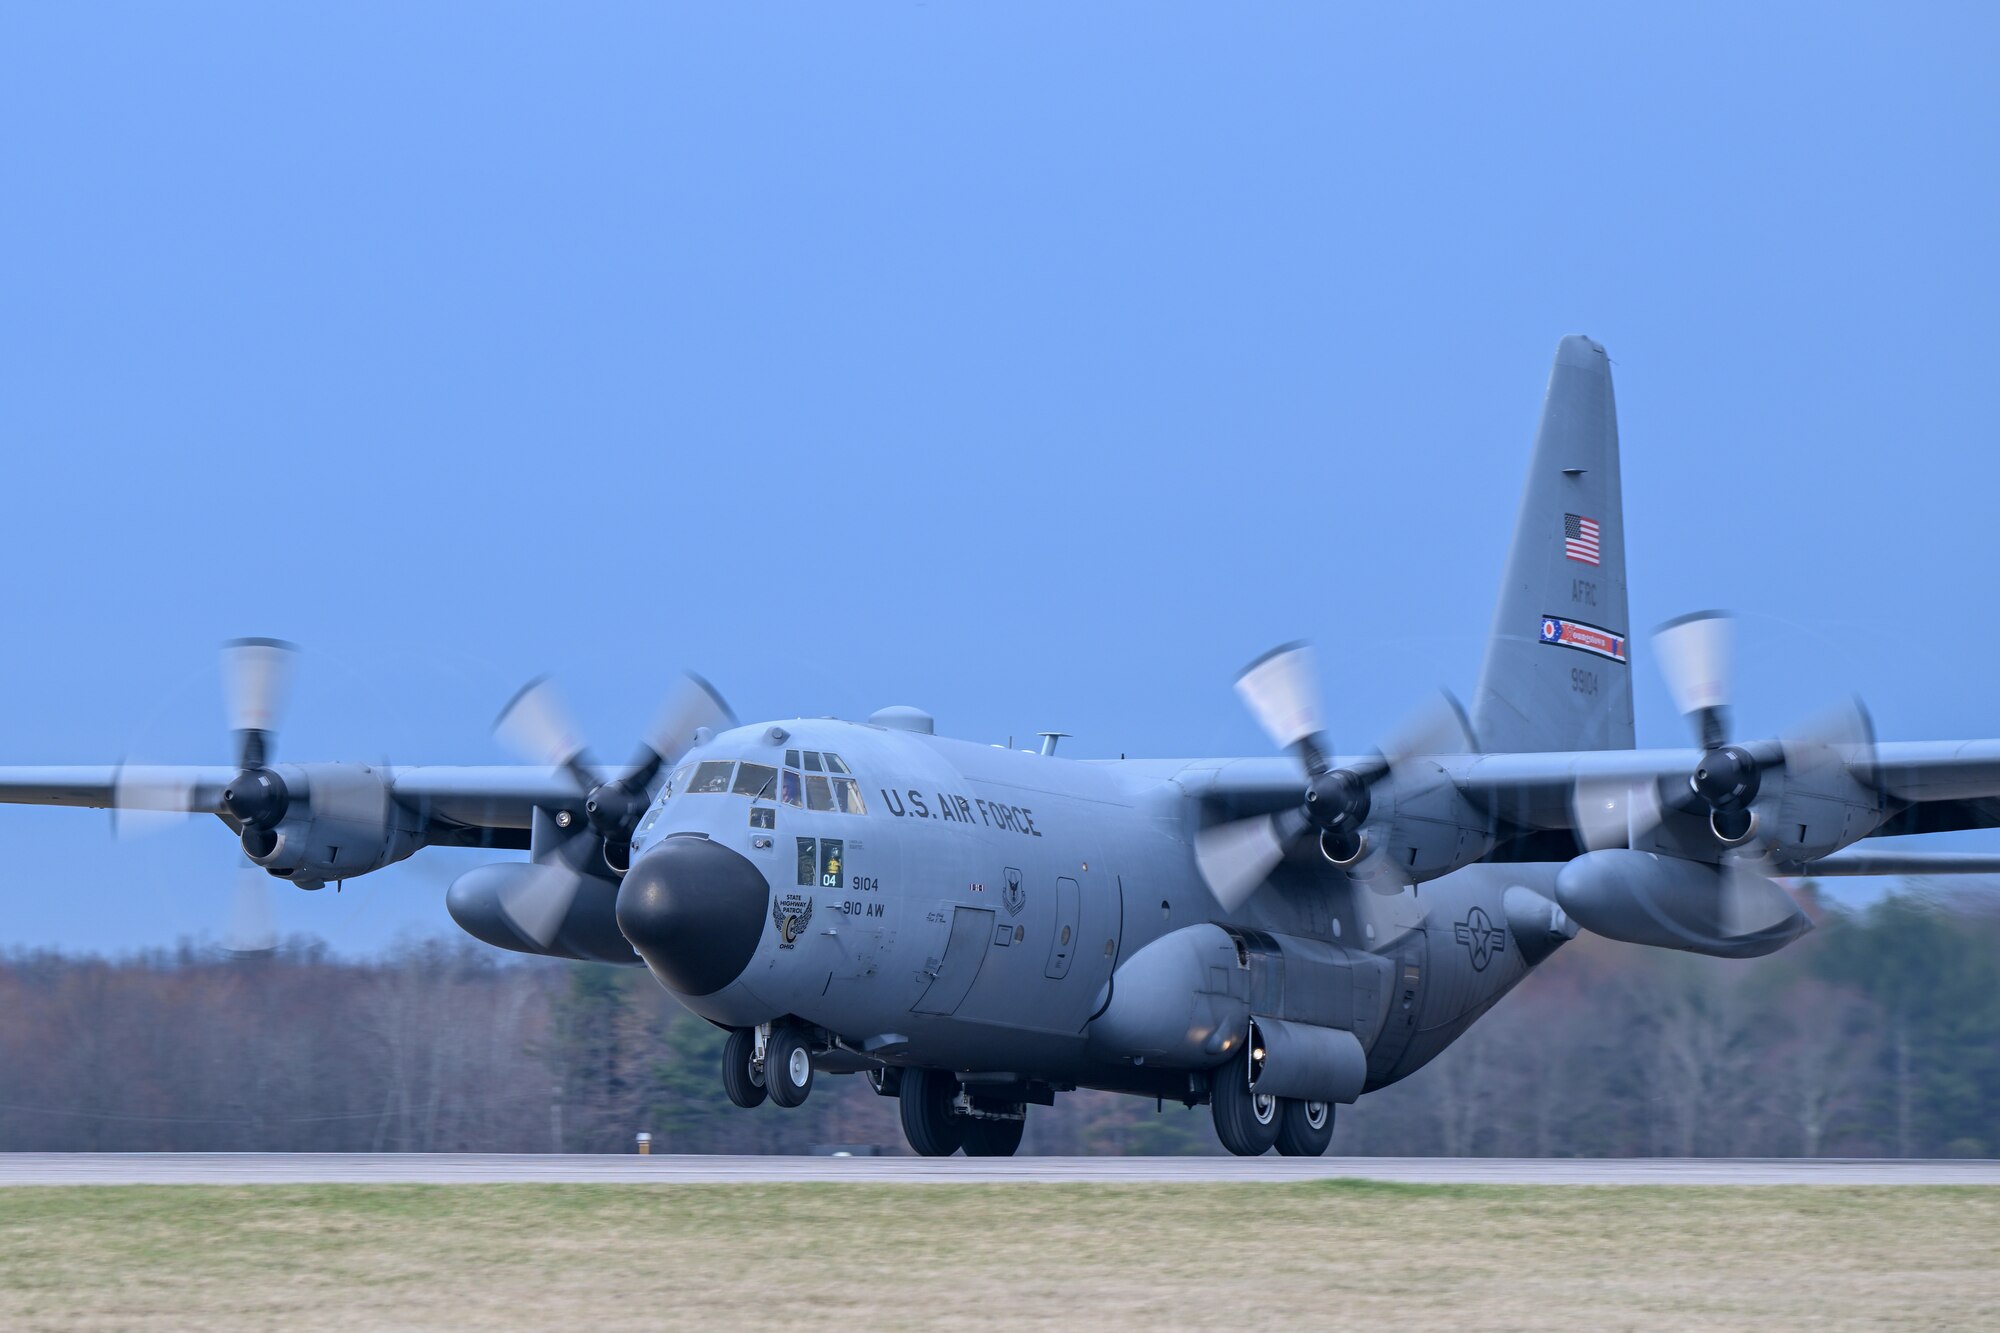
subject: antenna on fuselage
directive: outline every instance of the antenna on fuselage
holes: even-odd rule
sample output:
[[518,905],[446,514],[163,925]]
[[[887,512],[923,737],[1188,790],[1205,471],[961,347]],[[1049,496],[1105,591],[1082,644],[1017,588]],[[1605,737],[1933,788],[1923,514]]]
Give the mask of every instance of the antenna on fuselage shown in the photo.
[[1059,740],[1067,737],[1071,734],[1057,731],[1042,731],[1037,734],[1043,739],[1039,754],[1046,756],[1051,756],[1055,755]]

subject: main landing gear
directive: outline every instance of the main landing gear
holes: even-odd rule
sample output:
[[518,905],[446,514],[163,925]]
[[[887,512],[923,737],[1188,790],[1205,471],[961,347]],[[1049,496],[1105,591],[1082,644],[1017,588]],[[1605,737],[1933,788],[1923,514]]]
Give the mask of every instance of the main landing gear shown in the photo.
[[899,1091],[901,1124],[911,1148],[922,1156],[945,1157],[962,1149],[968,1157],[1004,1157],[1016,1154],[1024,1134],[1026,1106],[1021,1103],[990,1102],[964,1091],[956,1077],[947,1071],[924,1069],[900,1070]]
[[811,1092],[814,1074],[810,1039],[804,1029],[792,1023],[778,1023],[765,1029],[743,1028],[733,1030],[725,1044],[723,1058],[723,1086],[730,1101],[738,1107],[752,1108],[769,1098],[774,1104],[787,1108],[802,1105]]
[[1275,1146],[1282,1156],[1322,1156],[1331,1142],[1334,1121],[1333,1106],[1325,1102],[1307,1102],[1257,1093],[1251,1090],[1248,1067],[1249,1053],[1247,1048],[1216,1072],[1211,1089],[1211,1107],[1218,1138],[1230,1153],[1241,1156],[1259,1156]]

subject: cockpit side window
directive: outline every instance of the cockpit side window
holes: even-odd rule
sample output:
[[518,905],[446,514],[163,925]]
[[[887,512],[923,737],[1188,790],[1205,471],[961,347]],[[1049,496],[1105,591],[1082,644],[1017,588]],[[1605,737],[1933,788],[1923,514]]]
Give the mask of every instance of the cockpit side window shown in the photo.
[[828,752],[824,756],[827,772],[835,774],[849,774],[851,771],[840,757],[836,754]]
[[815,811],[833,811],[835,807],[829,781],[826,777],[818,775],[808,775],[806,779],[807,801],[807,809]]
[[732,790],[734,794],[767,799],[774,793],[778,770],[772,767],[744,761],[738,768]]
[[662,798],[669,797],[685,789],[689,777],[695,766],[691,764],[686,764],[675,770],[669,778],[662,791]]
[[731,775],[735,767],[733,761],[704,761],[697,765],[687,790],[691,793],[727,793],[730,788]]
[[797,772],[787,768],[782,775],[782,783],[780,791],[780,799],[784,805],[803,808],[804,802],[801,775]]
[[854,779],[846,777],[831,778],[836,806],[843,813],[865,815],[866,811],[858,784]]

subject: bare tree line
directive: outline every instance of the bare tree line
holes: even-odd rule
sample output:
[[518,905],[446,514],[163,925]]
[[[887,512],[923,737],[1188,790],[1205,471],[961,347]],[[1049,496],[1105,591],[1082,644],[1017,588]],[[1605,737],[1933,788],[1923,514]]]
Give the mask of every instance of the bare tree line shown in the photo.
[[[0,1150],[628,1151],[642,1129],[662,1152],[797,1152],[839,1144],[901,1150],[894,1105],[857,1078],[826,1078],[804,1109],[739,1112],[722,1098],[717,1071],[723,1034],[680,1009],[644,972],[514,959],[467,941],[414,943],[375,959],[342,959],[305,940],[268,957],[242,960],[191,948],[118,960],[22,953],[0,962]],[[1826,913],[1821,929],[1777,958],[1737,964],[1582,940],[1569,945],[1428,1069],[1341,1112],[1335,1152],[1389,1155],[1990,1156],[2000,1147],[2000,920],[1975,901],[1941,903],[1915,892],[1890,898],[1862,914]],[[1032,1115],[1026,1152],[1139,1153],[1219,1151],[1205,1109],[1080,1092]]]

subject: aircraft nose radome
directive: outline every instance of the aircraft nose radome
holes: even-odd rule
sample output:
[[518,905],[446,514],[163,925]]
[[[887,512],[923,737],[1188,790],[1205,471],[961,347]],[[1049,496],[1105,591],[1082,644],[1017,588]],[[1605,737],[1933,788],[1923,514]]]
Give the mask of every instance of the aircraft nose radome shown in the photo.
[[756,950],[768,912],[770,887],[762,872],[743,855],[703,837],[670,836],[645,853],[626,873],[616,899],[616,921],[623,934],[663,984],[683,995],[700,996],[716,992],[739,977]]

